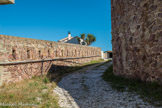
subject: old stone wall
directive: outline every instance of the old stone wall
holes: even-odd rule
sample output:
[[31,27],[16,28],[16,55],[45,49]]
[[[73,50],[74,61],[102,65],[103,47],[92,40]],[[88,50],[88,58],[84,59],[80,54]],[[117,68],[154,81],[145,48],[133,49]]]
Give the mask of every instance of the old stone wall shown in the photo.
[[157,81],[162,84],[162,0],[111,0],[112,16],[112,36],[113,52],[114,74],[119,75],[127,77],[136,78],[140,79],[144,81]]
[[1,85],[3,83],[16,82],[23,79],[30,78],[33,76],[44,74],[47,74],[49,69],[52,65],[63,66],[73,66],[80,65],[84,63],[89,62],[92,60],[96,60],[101,58],[101,50],[100,48],[84,46],[64,43],[60,43],[49,41],[31,39],[16,37],[10,36],[0,35],[0,63],[7,63],[12,62],[27,61],[38,60],[60,58],[78,57],[97,56],[97,57],[84,58],[78,59],[74,59],[58,61],[51,61],[31,63],[27,63],[8,65],[0,65],[0,81]]

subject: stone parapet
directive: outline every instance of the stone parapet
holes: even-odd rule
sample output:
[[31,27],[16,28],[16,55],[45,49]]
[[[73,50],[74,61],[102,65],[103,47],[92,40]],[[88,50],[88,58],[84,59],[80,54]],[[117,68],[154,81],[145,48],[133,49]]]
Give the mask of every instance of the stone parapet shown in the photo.
[[[89,62],[92,60],[96,60],[101,58],[101,49],[96,47],[92,47],[73,44],[61,43],[59,43],[51,41],[40,40],[24,38],[9,36],[4,35],[0,35],[0,79],[1,77],[0,82],[1,84],[5,82],[5,83],[16,82],[27,78],[31,78],[31,77],[44,74],[44,75],[47,74],[52,65],[61,66],[73,66],[80,65],[84,63]],[[62,60],[58,59],[62,58]],[[5,63],[7,64],[9,65],[5,65]],[[68,59],[65,58],[70,58]]]

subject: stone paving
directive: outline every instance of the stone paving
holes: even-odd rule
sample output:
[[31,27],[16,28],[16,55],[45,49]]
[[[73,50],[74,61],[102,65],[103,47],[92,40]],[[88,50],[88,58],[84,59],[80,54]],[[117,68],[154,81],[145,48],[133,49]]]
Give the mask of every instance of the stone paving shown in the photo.
[[112,63],[108,63],[96,68],[96,65],[91,66],[70,74],[62,78],[62,79],[58,84],[54,91],[59,97],[59,105],[64,108],[154,108],[154,106],[152,106],[147,103],[143,102],[143,101],[138,95],[126,92],[119,92],[111,88],[111,87],[108,83],[103,80],[101,76],[103,73]]

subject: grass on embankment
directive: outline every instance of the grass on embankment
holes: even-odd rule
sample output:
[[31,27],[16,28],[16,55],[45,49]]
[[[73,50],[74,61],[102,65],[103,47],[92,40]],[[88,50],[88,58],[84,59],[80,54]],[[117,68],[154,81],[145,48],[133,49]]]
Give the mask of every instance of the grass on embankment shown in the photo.
[[113,60],[109,60],[105,61],[105,62],[98,65],[95,67],[99,67],[104,65],[112,61]]
[[111,65],[105,72],[102,77],[103,77],[103,79],[109,83],[113,89],[115,89],[121,92],[126,91],[134,93],[132,92],[134,92],[138,94],[144,101],[148,102],[153,105],[156,106],[162,106],[162,85],[161,87],[158,83],[154,82],[153,83],[149,82],[143,82],[139,80],[133,79],[124,78],[119,76],[115,76],[113,73],[113,65]]
[[94,60],[88,63],[83,64],[79,66],[66,67],[64,70],[64,68],[59,70],[58,69],[56,73],[55,71],[54,75],[53,72],[51,75],[49,72],[49,76],[50,80],[55,78],[54,82],[55,80],[55,82],[59,82],[63,76],[68,75],[66,74],[72,73],[76,71],[84,68],[92,65],[96,65],[99,64],[100,66],[99,62],[100,63],[105,61],[102,59],[98,59],[100,60]]
[[[57,83],[52,82],[51,84],[46,76],[39,76],[41,77],[36,77],[12,84],[7,85],[3,85],[0,89],[0,103],[4,103],[4,108],[12,107],[14,106],[10,106],[10,107],[6,104],[13,104],[17,105],[14,107],[18,108],[22,108],[21,103],[26,104],[30,104],[28,105],[24,105],[24,107],[32,107],[34,105],[38,106],[42,108],[46,108],[50,107],[54,108],[58,108],[57,99],[57,97],[52,95],[53,93],[53,88],[55,88],[56,84]],[[0,105],[0,108],[3,108],[3,105]]]
[[[30,79],[26,79],[26,80],[11,84],[1,86],[0,89],[0,108],[13,108],[13,107],[17,108],[21,108],[23,107],[28,108],[35,107],[32,105],[36,105],[36,107],[43,108],[59,108],[57,95],[53,93],[53,90],[56,86],[56,82],[50,82],[50,80],[45,76],[38,76]],[[89,63],[87,63],[79,67],[73,68],[70,69],[65,71],[66,70],[59,71],[62,73],[59,75],[67,74],[65,73],[72,72],[90,65],[99,63],[103,61],[104,60],[98,60],[96,61],[92,61]],[[58,77],[60,76],[55,76]]]

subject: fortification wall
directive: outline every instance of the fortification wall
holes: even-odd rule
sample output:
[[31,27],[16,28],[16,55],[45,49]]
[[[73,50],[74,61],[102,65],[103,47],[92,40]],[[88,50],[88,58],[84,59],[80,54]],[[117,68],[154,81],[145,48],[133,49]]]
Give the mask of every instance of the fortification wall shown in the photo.
[[[48,73],[48,71],[52,65],[63,66],[73,66],[80,65],[84,63],[89,62],[92,60],[96,60],[101,58],[101,50],[100,48],[84,46],[72,44],[60,43],[49,41],[31,39],[16,37],[10,36],[0,35],[0,63],[5,63],[16,62],[26,61],[29,63],[20,63],[16,64],[2,65],[0,64],[0,84],[4,83],[15,82],[28,78],[39,75],[46,74]],[[79,57],[86,57],[88,56],[93,56],[95,57],[86,58],[74,59],[58,61],[43,61],[41,60],[48,59],[60,58]],[[37,62],[29,62],[29,61],[37,60]]]
[[111,0],[112,14],[112,38],[113,50],[113,54],[114,74],[119,75],[127,77],[136,78],[140,79],[144,81],[157,81],[162,84],[162,1],[160,0]]

